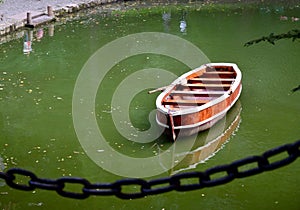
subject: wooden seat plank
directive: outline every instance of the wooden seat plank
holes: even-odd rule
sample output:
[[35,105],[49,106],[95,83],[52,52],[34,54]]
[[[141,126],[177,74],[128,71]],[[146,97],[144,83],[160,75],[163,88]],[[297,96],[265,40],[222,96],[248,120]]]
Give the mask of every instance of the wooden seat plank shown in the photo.
[[227,82],[232,82],[236,80],[233,78],[204,78],[198,77],[200,78],[192,78],[188,80],[191,81],[214,81],[219,82],[217,81],[224,82],[222,81]]
[[180,105],[191,106],[202,105],[210,101],[211,100],[185,100],[181,99],[177,100],[173,99],[168,99],[162,102],[163,105]]
[[171,94],[182,95],[198,95],[196,96],[201,95],[212,95],[216,96],[215,95],[219,96],[224,94],[225,93],[227,92],[225,91],[177,91],[175,90],[171,92]]
[[235,72],[227,71],[213,71],[209,72],[205,72],[204,74],[235,74]]
[[192,88],[207,88],[205,87],[210,88],[230,88],[231,86],[231,84],[205,84],[199,83],[196,83],[192,84],[185,84],[184,86]]

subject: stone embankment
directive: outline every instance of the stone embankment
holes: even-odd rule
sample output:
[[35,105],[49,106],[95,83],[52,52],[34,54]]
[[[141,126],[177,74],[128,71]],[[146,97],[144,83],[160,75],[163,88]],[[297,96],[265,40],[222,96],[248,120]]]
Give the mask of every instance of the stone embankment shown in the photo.
[[69,13],[73,13],[83,9],[91,8],[97,6],[116,2],[119,0],[28,0],[24,1],[14,0],[4,0],[4,2],[0,3],[0,36],[6,35],[10,33],[26,26],[28,27],[32,27],[52,21],[57,17],[59,17]]

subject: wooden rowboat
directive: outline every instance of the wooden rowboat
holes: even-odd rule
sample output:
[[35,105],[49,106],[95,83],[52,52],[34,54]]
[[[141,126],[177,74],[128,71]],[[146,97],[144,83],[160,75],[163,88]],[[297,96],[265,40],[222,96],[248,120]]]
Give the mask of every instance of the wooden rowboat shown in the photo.
[[242,77],[241,72],[236,64],[230,63],[209,63],[199,67],[182,75],[168,86],[165,89],[156,99],[156,104],[157,110],[156,119],[157,123],[165,129],[166,133],[170,135],[174,141],[180,136],[186,136],[194,134],[211,127],[217,122],[224,117],[228,110],[233,106],[240,96],[242,88],[241,79]]

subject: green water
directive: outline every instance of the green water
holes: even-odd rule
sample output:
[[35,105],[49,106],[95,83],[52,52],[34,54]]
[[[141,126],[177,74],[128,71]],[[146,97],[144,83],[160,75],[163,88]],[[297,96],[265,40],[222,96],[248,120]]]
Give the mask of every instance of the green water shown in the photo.
[[[299,15],[299,8],[274,10],[267,12],[263,9],[226,10],[187,10],[186,19],[187,25],[186,32],[180,32],[179,24],[182,14],[180,10],[165,9],[172,14],[169,24],[163,24],[161,9],[140,13],[135,12],[104,17],[96,13],[76,20],[54,26],[54,34],[49,35],[49,27],[45,26],[42,39],[37,40],[37,31],[32,32],[32,52],[28,55],[23,54],[24,37],[19,39],[0,45],[0,166],[4,165],[6,169],[16,167],[31,170],[40,177],[54,179],[64,176],[84,177],[91,182],[113,182],[123,177],[105,170],[92,161],[79,142],[73,124],[72,102],[73,92],[77,77],[87,61],[95,52],[106,44],[123,36],[140,32],[163,32],[178,36],[191,42],[203,51],[212,62],[236,62],[243,73],[243,91],[239,102],[242,108],[240,125],[225,147],[204,163],[198,164],[194,170],[201,171],[214,166],[228,163],[247,156],[259,154],[271,148],[299,139],[300,110],[299,106],[300,92],[291,93],[291,89],[299,85],[300,47],[299,41],[283,40],[278,41],[275,46],[267,43],[262,43],[248,47],[242,47],[245,42],[272,33],[282,33],[300,27],[300,22],[284,21],[279,20],[280,15],[293,16]],[[84,200],[74,200],[61,197],[54,192],[39,190],[31,192],[24,192],[10,188],[0,181],[0,209],[142,209],[270,209],[300,209],[299,192],[299,160],[289,166],[259,175],[234,181],[226,185],[189,192],[174,192],[133,200],[122,200],[115,197],[90,197]],[[114,126],[112,113],[120,108],[110,105],[114,92],[120,83],[127,77],[141,69],[156,68],[168,70],[179,76],[189,69],[185,64],[165,56],[147,53],[127,58],[116,64],[105,77],[98,90],[95,102],[95,115],[99,126],[109,145],[120,153],[137,158],[150,157],[162,150],[166,150],[172,145],[164,135],[155,141],[145,144],[130,141],[121,135]],[[134,97],[130,105],[129,115],[132,125],[142,131],[149,128],[148,114],[155,108],[155,99],[159,93],[149,95],[144,89]],[[169,171],[147,179],[169,176]]]

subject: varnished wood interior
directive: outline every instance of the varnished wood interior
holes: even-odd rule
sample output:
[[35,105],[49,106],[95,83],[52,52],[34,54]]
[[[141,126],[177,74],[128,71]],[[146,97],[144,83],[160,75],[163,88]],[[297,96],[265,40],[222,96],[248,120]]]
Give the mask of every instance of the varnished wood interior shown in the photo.
[[229,83],[229,84],[235,81],[235,79],[233,78],[192,78],[188,80],[188,83],[203,83],[207,84],[212,83]]
[[209,66],[206,68],[206,72],[209,72],[222,71],[234,72],[234,70],[232,66],[212,66],[214,67]]
[[182,86],[188,87],[194,89],[209,89],[207,90],[221,89],[228,90],[231,86],[231,84],[208,84],[198,83],[195,83],[191,84],[186,84]]
[[180,90],[178,91],[172,91],[170,95],[174,96],[175,95],[180,95],[178,96],[182,95],[200,97],[209,97],[207,96],[213,97],[211,96],[217,97],[222,95],[226,92],[224,91],[190,91],[184,90]]
[[202,105],[218,97],[222,96],[225,92],[229,90],[236,77],[236,73],[231,66],[218,66],[213,68],[211,67],[207,67],[196,72],[186,77],[186,83],[177,85],[170,92],[164,99],[162,102],[162,105],[166,106],[170,109],[178,109],[179,106],[197,106]]

